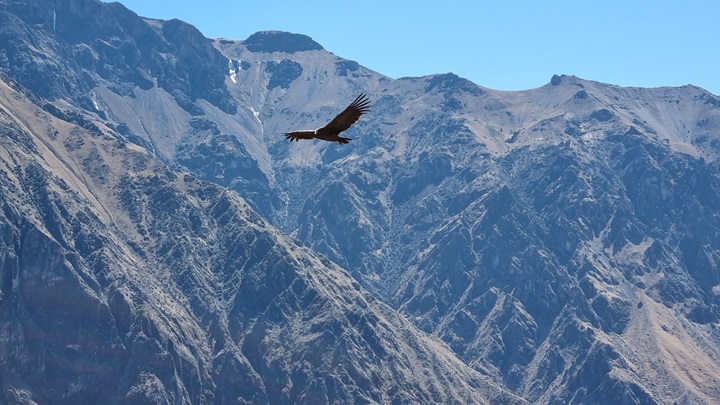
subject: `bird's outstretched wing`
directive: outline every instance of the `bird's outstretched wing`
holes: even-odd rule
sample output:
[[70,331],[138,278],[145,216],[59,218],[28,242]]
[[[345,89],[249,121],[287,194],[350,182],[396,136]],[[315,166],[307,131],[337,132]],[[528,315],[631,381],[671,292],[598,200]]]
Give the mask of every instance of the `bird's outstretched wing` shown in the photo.
[[357,122],[361,115],[369,112],[369,107],[370,101],[364,93],[361,93],[349,106],[325,126],[316,130],[320,133],[327,133],[338,134],[347,129],[356,122]]
[[293,141],[297,141],[300,139],[314,139],[315,137],[315,131],[311,130],[302,130],[298,131],[288,132],[283,133],[286,138],[292,142]]

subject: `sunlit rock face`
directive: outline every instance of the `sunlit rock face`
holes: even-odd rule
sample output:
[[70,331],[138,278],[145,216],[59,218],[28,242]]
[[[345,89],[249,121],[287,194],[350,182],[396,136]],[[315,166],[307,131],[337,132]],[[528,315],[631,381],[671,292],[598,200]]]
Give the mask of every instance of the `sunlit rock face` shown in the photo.
[[[720,205],[720,98],[697,87],[643,89],[620,87],[557,74],[541,88],[515,92],[490,90],[451,73],[395,80],[331,53],[305,35],[263,31],[243,40],[209,40],[185,22],[142,19],[116,3],[0,0],[1,135],[0,296],[0,365],[3,400],[10,403],[40,403],[63,397],[66,402],[319,403],[469,403],[527,401],[533,403],[717,403],[719,383]],[[353,138],[347,146],[310,140],[289,144],[280,132],[321,127],[362,92],[369,94],[372,110],[342,135]]]
[[249,206],[236,192],[174,170],[136,146],[119,140],[112,131],[94,132],[50,115],[3,81],[0,85],[3,136],[0,157],[0,249],[0,317],[0,376],[3,403],[248,403],[525,403],[521,399],[461,362],[441,341],[424,333],[364,289],[345,270],[283,236]]

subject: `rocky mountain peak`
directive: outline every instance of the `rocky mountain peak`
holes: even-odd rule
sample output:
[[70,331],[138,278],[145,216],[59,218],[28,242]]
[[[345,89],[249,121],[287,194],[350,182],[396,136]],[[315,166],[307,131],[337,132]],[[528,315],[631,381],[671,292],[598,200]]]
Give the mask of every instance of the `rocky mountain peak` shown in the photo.
[[198,113],[194,101],[202,98],[226,112],[233,112],[236,107],[223,85],[227,71],[227,61],[195,27],[178,20],[164,21],[143,19],[118,3],[105,3],[94,0],[84,0],[76,2],[38,0],[27,3],[0,2],[0,69],[40,96],[52,99],[69,98],[91,111],[94,106],[87,93],[98,86],[105,85],[120,95],[132,95],[135,88],[147,90],[157,86],[171,94],[183,108],[192,113]]
[[292,33],[280,31],[261,31],[249,36],[243,43],[249,51],[256,52],[272,53],[275,52],[283,52],[291,54],[297,52],[315,50],[323,50],[324,48],[310,37],[306,35]]

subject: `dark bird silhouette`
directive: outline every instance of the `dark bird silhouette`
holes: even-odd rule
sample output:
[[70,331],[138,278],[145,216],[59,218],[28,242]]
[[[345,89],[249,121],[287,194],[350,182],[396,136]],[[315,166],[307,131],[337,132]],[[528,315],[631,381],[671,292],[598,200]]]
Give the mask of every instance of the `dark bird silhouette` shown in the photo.
[[346,130],[357,121],[361,116],[369,111],[370,101],[364,93],[361,93],[349,106],[326,125],[320,128],[313,130],[302,130],[290,132],[284,132],[285,137],[291,141],[297,141],[300,139],[318,139],[326,141],[342,143],[344,144],[349,142],[352,138],[340,137],[339,135],[342,131]]

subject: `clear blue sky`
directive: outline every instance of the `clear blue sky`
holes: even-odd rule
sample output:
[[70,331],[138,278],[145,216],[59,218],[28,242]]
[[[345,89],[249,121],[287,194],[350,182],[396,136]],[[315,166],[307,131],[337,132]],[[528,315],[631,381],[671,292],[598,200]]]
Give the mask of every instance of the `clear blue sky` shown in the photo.
[[626,86],[656,87],[695,84],[720,96],[720,0],[572,0],[415,1],[397,0],[334,1],[260,0],[119,0],[128,8],[143,16],[163,19],[178,18],[194,25],[206,36],[244,39],[258,30],[280,30],[308,35],[329,51],[393,78],[452,72],[487,87],[503,90],[517,90],[537,87],[549,82],[553,74],[571,74],[587,79]]

